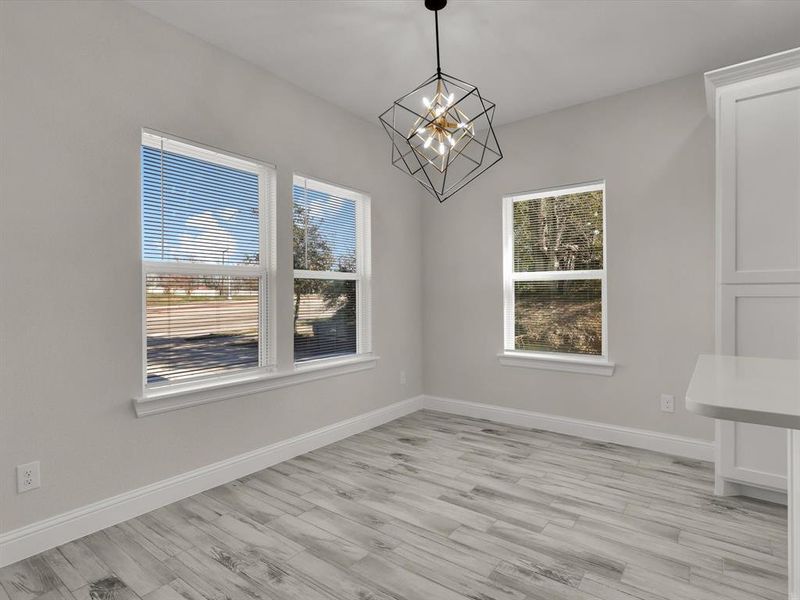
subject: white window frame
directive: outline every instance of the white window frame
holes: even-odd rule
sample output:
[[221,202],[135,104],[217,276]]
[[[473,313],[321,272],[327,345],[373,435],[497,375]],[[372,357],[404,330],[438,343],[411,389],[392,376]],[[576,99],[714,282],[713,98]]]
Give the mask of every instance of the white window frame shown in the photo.
[[368,357],[372,355],[371,250],[371,197],[366,193],[318,178],[294,172],[293,177],[293,186],[306,187],[307,182],[313,182],[313,188],[337,197],[354,200],[355,206],[356,228],[356,271],[352,273],[337,271],[322,271],[299,269],[293,271],[293,286],[295,279],[349,280],[356,282],[356,323],[357,337],[355,354],[327,357],[294,362],[296,369],[300,370],[322,364],[338,364],[356,357]]
[[[171,152],[258,175],[259,195],[259,265],[222,265],[173,261],[147,260],[143,259],[144,233],[141,181],[140,176],[140,240],[142,319],[142,399],[162,397],[167,394],[181,394],[229,384],[244,378],[248,379],[274,371],[276,354],[275,300],[276,260],[275,239],[276,171],[273,165],[153,130],[143,129],[141,145]],[[257,367],[238,370],[232,373],[200,376],[182,381],[147,384],[147,309],[146,286],[147,276],[160,274],[211,275],[239,277],[259,277],[259,362]]]
[[[503,216],[503,238],[504,344],[503,351],[498,355],[500,363],[506,366],[534,368],[609,376],[613,374],[615,364],[608,359],[608,320],[607,263],[608,249],[606,229],[606,188],[604,179],[584,183],[560,186],[504,196],[502,204]],[[515,202],[594,191],[599,190],[603,192],[603,270],[514,272],[514,250],[513,207]],[[595,279],[601,281],[602,354],[597,356],[569,353],[527,351],[515,349],[515,309],[514,284],[518,281],[551,281],[576,279]]]

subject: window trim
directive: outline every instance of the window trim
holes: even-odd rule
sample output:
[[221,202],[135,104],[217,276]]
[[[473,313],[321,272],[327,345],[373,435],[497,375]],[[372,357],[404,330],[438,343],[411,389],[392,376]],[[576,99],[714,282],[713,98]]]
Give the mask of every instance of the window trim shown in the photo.
[[292,357],[294,368],[299,371],[318,365],[323,365],[329,362],[370,356],[372,352],[371,241],[371,196],[365,192],[294,171],[292,181],[292,205],[294,201],[293,188],[303,182],[313,182],[316,189],[328,194],[355,201],[356,253],[356,272],[328,271],[321,271],[301,269],[293,269],[292,286],[297,279],[347,280],[356,282],[356,353],[352,354],[323,357],[299,361],[294,359],[294,342],[292,342]]
[[615,363],[603,358],[583,358],[579,355],[560,353],[551,353],[552,357],[541,352],[519,351],[505,351],[498,354],[498,359],[501,365],[505,366],[529,368],[607,376],[613,375],[615,368]]
[[[607,241],[606,180],[591,181],[505,195],[502,200],[503,272],[503,351],[498,354],[499,363],[506,366],[535,368],[611,376],[616,365],[608,359],[608,318],[607,267],[608,245]],[[514,256],[513,207],[515,202],[599,190],[603,191],[603,270],[525,272],[515,273],[513,264]],[[514,285],[515,281],[554,281],[575,279],[595,279],[601,281],[601,316],[602,350],[600,355],[519,350],[515,348],[515,316]]]
[[286,371],[268,371],[252,369],[224,376],[218,376],[211,381],[196,381],[180,383],[161,388],[133,399],[133,404],[137,417],[148,416],[239,397],[371,369],[375,367],[380,357],[370,354],[365,354],[306,361]]
[[[135,406],[149,399],[184,393],[186,389],[193,391],[214,388],[232,378],[259,376],[275,371],[277,352],[276,309],[276,291],[275,287],[277,265],[276,254],[276,168],[272,164],[159,131],[142,128],[140,146],[146,146],[245,171],[257,175],[259,184],[259,265],[223,265],[147,260],[143,258],[144,242],[144,213],[142,203],[142,178],[139,174],[140,242],[139,252],[141,289],[142,392],[140,398],[134,399]],[[259,366],[240,370],[229,374],[200,376],[183,381],[147,384],[147,301],[146,286],[147,276],[154,274],[221,275],[259,277]],[[138,164],[141,172],[141,157]]]

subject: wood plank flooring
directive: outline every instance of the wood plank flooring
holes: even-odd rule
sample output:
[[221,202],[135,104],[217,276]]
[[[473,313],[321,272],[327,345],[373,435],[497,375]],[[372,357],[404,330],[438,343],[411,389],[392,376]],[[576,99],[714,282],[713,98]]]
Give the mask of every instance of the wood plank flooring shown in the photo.
[[425,411],[409,416],[1,569],[0,600],[251,600],[786,600],[786,507],[740,498],[717,498],[712,495],[712,465],[573,437]]

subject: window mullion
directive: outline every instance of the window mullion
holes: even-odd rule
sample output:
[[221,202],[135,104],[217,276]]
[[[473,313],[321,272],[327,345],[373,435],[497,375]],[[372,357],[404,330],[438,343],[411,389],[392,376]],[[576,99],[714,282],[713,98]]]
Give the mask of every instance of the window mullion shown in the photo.
[[309,279],[332,280],[358,280],[360,274],[356,273],[333,271],[320,271],[310,270],[294,269],[294,279]]
[[582,271],[577,270],[573,271],[550,271],[528,272],[515,272],[511,273],[511,277],[512,281],[553,281],[587,279],[602,279],[605,275],[605,270],[590,270]]
[[175,274],[221,276],[259,276],[266,275],[267,271],[266,266],[260,265],[234,265],[206,264],[179,262],[154,261],[143,261],[143,269],[145,273],[152,274]]

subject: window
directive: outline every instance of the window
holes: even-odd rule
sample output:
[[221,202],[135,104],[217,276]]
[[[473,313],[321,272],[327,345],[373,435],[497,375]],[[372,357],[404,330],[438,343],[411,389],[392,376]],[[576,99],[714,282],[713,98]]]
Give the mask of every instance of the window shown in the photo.
[[273,345],[269,343],[273,328],[268,317],[272,303],[268,301],[272,256],[270,236],[274,171],[265,165],[145,131],[142,137],[141,158],[142,243],[145,346],[145,387],[150,388],[233,374],[248,369],[265,369],[272,364]]
[[560,358],[573,361],[577,359],[607,362],[604,184],[601,182],[522,194],[504,198],[504,274],[505,354],[542,356],[552,361]]
[[366,354],[370,353],[370,312],[369,197],[361,193],[295,175],[293,188],[294,322],[294,357],[296,363],[347,355]]

